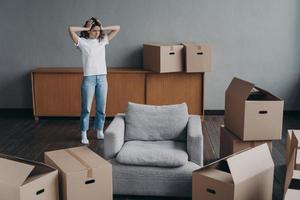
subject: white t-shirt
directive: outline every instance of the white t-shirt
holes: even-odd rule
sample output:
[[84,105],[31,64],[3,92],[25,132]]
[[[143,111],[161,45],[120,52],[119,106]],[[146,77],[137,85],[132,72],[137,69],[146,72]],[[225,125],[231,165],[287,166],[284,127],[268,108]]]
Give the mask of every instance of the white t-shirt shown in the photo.
[[99,43],[99,39],[87,39],[80,37],[77,44],[74,44],[81,50],[82,56],[82,62],[83,66],[84,76],[98,75],[107,74],[107,70],[105,56],[105,46],[109,43],[107,34],[103,38]]

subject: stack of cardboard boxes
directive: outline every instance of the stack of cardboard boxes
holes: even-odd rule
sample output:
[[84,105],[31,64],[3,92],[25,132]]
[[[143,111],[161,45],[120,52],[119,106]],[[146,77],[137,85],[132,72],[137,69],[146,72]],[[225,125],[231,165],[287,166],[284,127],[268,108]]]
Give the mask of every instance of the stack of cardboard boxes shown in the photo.
[[205,167],[193,172],[192,180],[193,190],[193,200],[199,200],[203,199],[212,200],[219,200],[223,199],[232,200],[246,200],[250,199],[261,200],[272,200],[274,165],[270,151],[272,147],[272,140],[277,140],[281,139],[283,111],[283,101],[277,97],[249,82],[236,78],[234,78],[226,91],[225,102],[225,117],[224,115],[225,126],[221,126],[220,145],[220,153],[221,157],[225,157]]
[[298,200],[300,197],[300,179],[299,158],[300,154],[299,152],[300,146],[299,142],[300,134],[300,130],[288,130],[287,138],[286,143],[286,177],[284,187],[284,199],[287,200]]
[[211,59],[212,51],[210,44],[190,43],[184,43],[180,44],[174,43],[169,44],[165,43],[147,43],[143,45],[143,56],[144,68],[158,73],[185,72],[189,73],[196,72],[206,72],[211,71],[212,63]]
[[264,143],[267,143],[271,151],[272,148],[272,140],[280,140],[282,132],[283,110],[283,100],[273,95],[269,92],[260,88],[249,82],[236,78],[234,78],[227,89],[225,96],[225,111],[224,120],[225,126],[221,126],[220,131],[220,156],[223,157],[247,148],[250,147],[254,147]]

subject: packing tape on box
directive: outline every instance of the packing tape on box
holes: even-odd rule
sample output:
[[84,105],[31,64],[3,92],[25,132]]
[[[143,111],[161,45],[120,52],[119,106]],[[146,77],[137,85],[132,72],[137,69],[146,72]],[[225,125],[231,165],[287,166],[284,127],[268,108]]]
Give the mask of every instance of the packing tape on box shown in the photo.
[[65,151],[75,158],[77,160],[83,165],[87,168],[87,178],[92,178],[93,176],[92,167],[86,162],[73,152],[69,149],[65,149]]

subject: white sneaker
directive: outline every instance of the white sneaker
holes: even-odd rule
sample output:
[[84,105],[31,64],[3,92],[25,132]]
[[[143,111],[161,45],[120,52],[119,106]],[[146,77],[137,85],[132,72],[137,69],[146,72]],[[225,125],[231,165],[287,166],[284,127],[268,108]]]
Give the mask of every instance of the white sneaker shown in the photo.
[[89,144],[89,140],[87,138],[87,133],[88,132],[84,131],[82,132],[81,133],[81,143],[84,144]]
[[104,139],[104,135],[103,130],[97,130],[97,139]]

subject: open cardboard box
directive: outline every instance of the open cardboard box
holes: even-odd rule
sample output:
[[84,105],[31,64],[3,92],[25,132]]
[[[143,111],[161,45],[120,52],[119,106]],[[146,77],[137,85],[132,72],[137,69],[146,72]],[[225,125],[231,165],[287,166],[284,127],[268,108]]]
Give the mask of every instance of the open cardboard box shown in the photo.
[[281,139],[282,131],[283,112],[283,108],[284,102],[279,98],[273,95],[267,91],[257,87],[252,83],[236,78],[234,77],[226,91],[225,98],[225,113],[224,117],[225,127],[226,127],[244,141],[265,140],[277,140]]
[[298,200],[300,197],[300,171],[293,168],[295,168],[296,154],[298,147],[298,140],[294,133],[293,132],[289,132],[288,137],[288,139],[290,134],[289,145],[290,148],[287,149],[286,155],[287,165],[285,182],[284,189],[284,199],[287,200]]
[[151,70],[155,72],[161,73],[178,72],[182,72],[184,64],[183,63],[183,56],[184,46],[180,44],[172,43],[147,43],[143,45],[143,65],[145,69]]
[[87,147],[85,146],[60,150],[45,152],[44,157],[46,163],[58,169],[59,170],[60,192],[60,200],[81,200],[85,199],[90,200],[112,200],[112,168],[111,164],[102,158]]
[[185,71],[189,73],[198,72],[207,72],[211,71],[212,65],[212,50],[211,45],[202,43],[188,42],[186,42],[181,44],[185,45],[184,46],[184,51],[185,57],[184,55],[185,65]]
[[253,148],[243,151],[217,161],[193,172],[192,177],[192,194],[193,200],[237,200],[272,200],[274,165],[267,143]]
[[0,199],[3,200],[58,200],[58,171],[55,169],[42,163],[28,160],[11,156],[0,154]]
[[[292,134],[294,134],[297,140],[300,141],[300,130],[288,130],[288,132],[286,142],[286,158],[288,158],[288,152],[290,152],[291,144]],[[295,168],[296,170],[300,170],[300,145],[298,142],[298,147],[297,145],[296,150],[297,148],[296,153]],[[286,163],[288,166],[288,159],[286,159]]]
[[244,149],[245,149],[258,146],[262,144],[267,143],[267,144],[271,152],[272,150],[272,141],[243,141],[231,132],[223,125],[221,125],[220,130],[220,157],[224,157],[240,151]]

